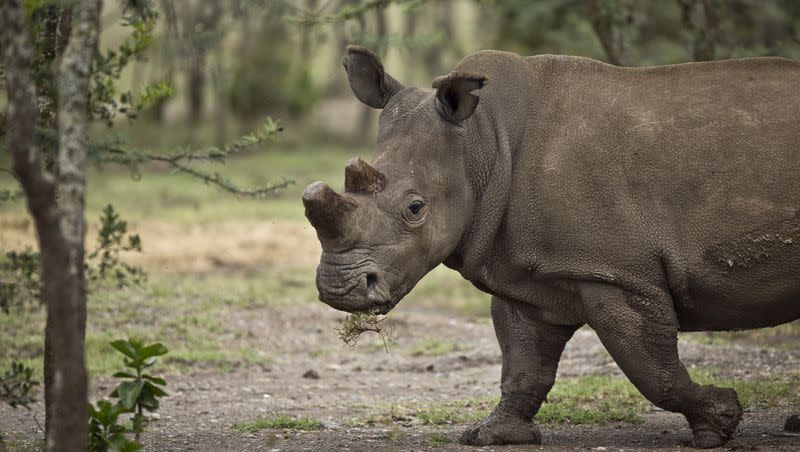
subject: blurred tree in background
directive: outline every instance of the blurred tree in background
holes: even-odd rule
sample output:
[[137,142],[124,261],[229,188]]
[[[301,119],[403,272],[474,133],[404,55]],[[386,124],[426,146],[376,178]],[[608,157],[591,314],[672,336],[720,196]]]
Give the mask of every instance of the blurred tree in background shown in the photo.
[[[800,2],[787,0],[479,0],[223,0],[211,2],[199,0],[159,0],[154,2],[160,18],[143,61],[134,61],[121,75],[121,85],[128,85],[134,94],[149,84],[164,81],[174,88],[175,96],[158,100],[147,119],[158,123],[169,122],[187,123],[188,139],[196,143],[205,140],[219,144],[253,126],[253,121],[269,113],[291,121],[289,140],[336,136],[367,141],[375,121],[375,114],[357,104],[331,103],[337,98],[351,98],[339,63],[345,44],[357,43],[378,51],[389,69],[406,84],[427,86],[434,77],[447,72],[460,58],[480,49],[495,48],[527,55],[546,53],[582,55],[621,65],[639,66],[736,57],[778,55],[793,58],[800,56]],[[104,30],[100,41],[115,44],[121,39],[121,30],[112,23]],[[107,1],[106,8],[118,7],[117,2]],[[214,132],[209,141],[205,130]]]

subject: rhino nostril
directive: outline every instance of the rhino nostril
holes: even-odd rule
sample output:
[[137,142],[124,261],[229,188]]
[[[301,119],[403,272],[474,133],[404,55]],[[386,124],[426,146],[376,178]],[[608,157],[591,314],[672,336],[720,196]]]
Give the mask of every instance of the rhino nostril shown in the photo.
[[368,273],[366,278],[367,286],[368,288],[372,288],[376,283],[377,285],[377,274],[373,273]]

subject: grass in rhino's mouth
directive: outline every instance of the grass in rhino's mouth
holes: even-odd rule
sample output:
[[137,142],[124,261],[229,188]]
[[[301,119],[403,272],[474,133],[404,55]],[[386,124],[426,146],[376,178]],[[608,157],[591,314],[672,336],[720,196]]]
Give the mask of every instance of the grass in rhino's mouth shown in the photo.
[[369,332],[373,332],[379,335],[388,354],[388,348],[387,343],[394,343],[397,338],[397,331],[390,325],[384,324],[385,316],[381,316],[374,310],[367,311],[357,311],[349,314],[343,319],[339,320],[334,330],[340,340],[349,346],[354,346],[362,333]]

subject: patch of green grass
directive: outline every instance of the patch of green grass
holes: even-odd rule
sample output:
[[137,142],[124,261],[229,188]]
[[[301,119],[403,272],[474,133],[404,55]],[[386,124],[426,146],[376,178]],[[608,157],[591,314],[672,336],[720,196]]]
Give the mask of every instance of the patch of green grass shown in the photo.
[[393,426],[386,434],[386,440],[387,450],[393,450],[394,445],[398,440],[400,436],[400,430],[397,426]]
[[[558,380],[548,396],[548,402],[543,405],[535,419],[540,424],[557,424],[561,423],[602,425],[611,422],[622,421],[636,424],[642,422],[640,415],[650,409],[651,404],[643,398],[633,386],[625,378],[606,376],[587,376],[574,378],[562,378]],[[448,425],[472,422],[485,418],[494,408],[499,400],[495,397],[461,400],[437,404],[402,405],[395,404],[385,407],[382,412],[372,414],[360,422],[390,424],[398,421],[405,422],[412,421],[419,424],[430,425]]]
[[644,399],[632,384],[625,378],[606,376],[586,376],[575,378],[564,378],[558,379],[549,394],[547,402],[543,404],[535,419],[539,422],[544,423],[603,424],[614,421],[623,421],[633,423],[641,422],[639,415],[649,409],[650,403]]
[[38,452],[44,450],[45,446],[44,438],[37,438],[31,441],[30,438],[26,438],[23,434],[18,432],[8,433],[0,431],[0,451],[31,452]]
[[730,337],[723,336],[716,333],[680,333],[680,339],[689,342],[704,345],[726,346],[731,344],[731,341]]
[[[543,424],[568,424],[602,425],[612,422],[625,422],[636,424],[642,423],[641,414],[648,412],[652,406],[626,378],[595,375],[582,377],[558,379],[535,418],[536,422]],[[381,412],[372,414],[361,421],[360,425],[377,423],[386,424],[411,421],[426,425],[447,425],[471,422],[485,418],[495,406],[499,399],[492,397],[455,401],[438,404],[426,404],[410,405],[394,404],[384,408]],[[777,406],[793,406],[800,403],[800,396],[796,390],[798,381],[756,381],[715,379],[708,370],[694,370],[691,375],[699,383],[733,388],[738,392],[742,405],[750,411]]]
[[[170,347],[170,353],[161,363],[165,371],[180,372],[187,369],[212,368],[225,371],[243,365],[269,362],[270,357],[251,342],[253,335],[239,329],[236,324],[228,321],[235,313],[257,308],[316,302],[316,290],[313,284],[313,270],[282,268],[266,270],[252,274],[220,274],[208,275],[152,273],[144,287],[121,290],[100,289],[89,294],[86,345],[87,366],[92,375],[108,376],[119,368],[116,352],[107,344],[112,340],[124,337],[136,337],[149,341],[159,341]],[[6,368],[12,360],[21,361],[41,374],[45,312],[44,307],[31,307],[0,315],[0,368]],[[287,278],[298,278],[302,275],[312,284],[286,284]]]
[[432,339],[429,340],[425,340],[417,343],[408,351],[413,356],[440,356],[459,349],[454,343],[447,341]]
[[465,409],[465,407],[457,404],[444,404],[442,405],[431,405],[419,408],[412,414],[419,423],[427,425],[447,425],[479,420],[488,415],[490,411],[483,409],[473,410]]
[[278,414],[270,417],[262,416],[251,422],[235,423],[232,428],[244,433],[253,432],[269,429],[311,430],[321,429],[323,426],[321,422],[312,418],[300,417],[295,418],[284,414]]
[[742,406],[746,411],[755,411],[766,408],[780,406],[795,406],[800,404],[800,392],[796,391],[800,383],[800,375],[789,376],[781,380],[752,380],[717,378],[707,369],[693,369],[689,371],[693,380],[699,384],[709,384],[720,387],[730,387],[736,391]]
[[434,447],[441,447],[454,441],[447,435],[442,433],[435,432],[430,434],[429,439],[430,444]]

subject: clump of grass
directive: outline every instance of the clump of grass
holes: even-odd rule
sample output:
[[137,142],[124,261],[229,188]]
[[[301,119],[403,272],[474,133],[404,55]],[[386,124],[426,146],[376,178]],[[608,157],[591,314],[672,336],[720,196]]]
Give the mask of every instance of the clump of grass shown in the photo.
[[766,408],[778,406],[793,406],[800,402],[800,395],[796,390],[798,379],[794,377],[789,377],[788,381],[743,380],[739,379],[716,378],[713,371],[706,369],[691,369],[690,374],[696,383],[703,384],[712,384],[719,387],[730,387],[736,391],[741,404],[745,411],[751,412]]
[[445,434],[435,432],[430,434],[429,440],[432,446],[437,447],[441,447],[445,445],[453,442],[451,438]]
[[315,419],[302,417],[296,418],[283,414],[279,414],[271,417],[260,416],[255,420],[251,422],[236,423],[232,427],[240,432],[249,433],[256,432],[267,429],[281,429],[304,430],[314,430],[321,429],[323,426],[321,422]]
[[347,315],[344,319],[339,320],[334,330],[339,338],[348,346],[355,346],[360,335],[366,332],[373,332],[379,335],[383,342],[384,348],[388,354],[388,347],[387,343],[394,343],[397,337],[395,330],[388,325],[382,324],[387,317],[379,317],[375,311],[357,311]]
[[622,421],[636,424],[644,422],[639,415],[645,412],[650,408],[650,404],[627,379],[616,377],[598,375],[573,378],[566,378],[558,379],[548,395],[548,403],[543,404],[535,419],[539,422],[549,424],[565,423],[602,425],[609,422]]
[[486,417],[490,411],[481,409],[473,411],[465,410],[460,406],[455,406],[444,404],[442,405],[432,405],[417,409],[413,416],[421,423],[427,425],[447,425],[475,421]]

